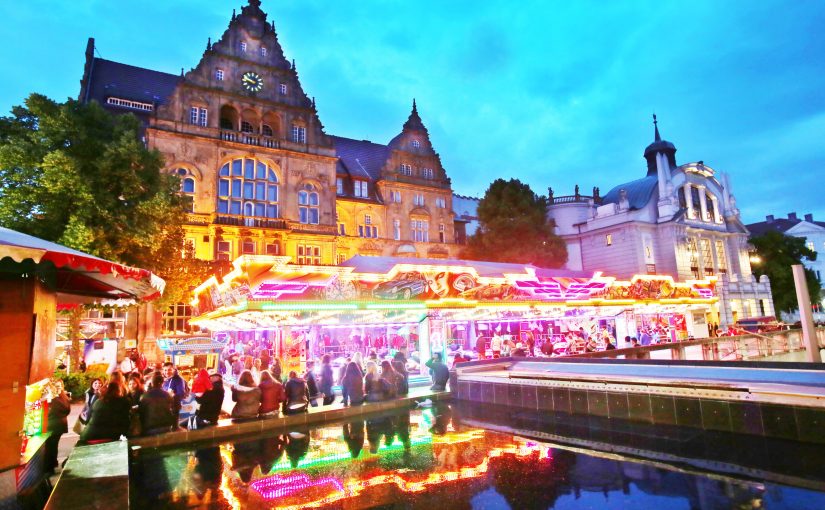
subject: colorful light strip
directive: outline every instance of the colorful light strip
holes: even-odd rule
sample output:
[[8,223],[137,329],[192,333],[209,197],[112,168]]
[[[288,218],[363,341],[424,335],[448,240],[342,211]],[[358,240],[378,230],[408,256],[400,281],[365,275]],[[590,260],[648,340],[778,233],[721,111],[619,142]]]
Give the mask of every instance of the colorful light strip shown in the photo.
[[250,487],[261,495],[265,500],[270,501],[278,498],[287,497],[297,492],[303,491],[307,489],[327,485],[332,485],[335,490],[344,491],[343,484],[337,478],[329,477],[325,477],[313,480],[307,474],[297,474],[292,476],[266,478],[257,480],[251,483]]

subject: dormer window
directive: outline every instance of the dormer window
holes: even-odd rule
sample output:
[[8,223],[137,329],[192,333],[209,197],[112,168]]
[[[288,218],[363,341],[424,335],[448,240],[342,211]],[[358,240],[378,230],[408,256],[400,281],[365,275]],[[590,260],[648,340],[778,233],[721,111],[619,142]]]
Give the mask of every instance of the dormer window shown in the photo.
[[224,71],[221,69],[217,69],[215,75],[216,80],[219,81],[223,81],[224,79]]
[[261,56],[266,57],[267,55],[267,51],[266,47],[261,47],[260,50]]
[[360,181],[356,180],[354,183],[354,196],[357,197],[368,198],[368,185],[367,181]]
[[296,143],[306,143],[306,131],[305,127],[297,125],[293,125],[292,132],[292,141]]
[[417,139],[413,139],[411,143],[411,144],[413,148],[420,148],[420,143]]
[[434,172],[432,168],[423,168],[421,172],[422,173],[422,177],[426,179],[433,179],[434,177]]
[[280,94],[285,95],[287,94],[287,85],[284,83],[280,83],[279,88]]
[[247,43],[245,42],[241,42],[240,45],[240,50],[243,54],[244,53],[247,51]]

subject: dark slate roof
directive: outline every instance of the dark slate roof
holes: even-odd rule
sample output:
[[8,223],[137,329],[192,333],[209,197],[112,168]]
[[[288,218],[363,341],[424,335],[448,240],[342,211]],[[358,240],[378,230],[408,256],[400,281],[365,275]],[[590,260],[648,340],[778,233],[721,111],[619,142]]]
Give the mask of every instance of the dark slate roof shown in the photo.
[[177,75],[146,69],[95,57],[91,74],[89,95],[88,99],[95,99],[101,104],[106,104],[107,97],[114,97],[154,104],[162,104],[171,95],[178,84],[183,78]]
[[[746,227],[752,236],[761,236],[768,232],[773,231],[784,233],[804,220],[800,218],[793,220],[785,218],[776,218],[769,222],[767,221],[759,222],[746,225]],[[825,228],[825,222],[817,221],[808,222]]]
[[624,189],[627,193],[627,197],[630,209],[641,209],[650,201],[656,188],[658,183],[658,179],[656,175],[650,175],[643,178],[619,185],[610,190],[604,197],[603,204],[614,203],[618,204],[620,200],[620,190]]
[[336,136],[331,136],[339,162],[338,173],[348,173],[356,178],[362,178],[377,181],[381,176],[381,170],[390,156],[390,150],[387,146],[364,140],[357,140]]

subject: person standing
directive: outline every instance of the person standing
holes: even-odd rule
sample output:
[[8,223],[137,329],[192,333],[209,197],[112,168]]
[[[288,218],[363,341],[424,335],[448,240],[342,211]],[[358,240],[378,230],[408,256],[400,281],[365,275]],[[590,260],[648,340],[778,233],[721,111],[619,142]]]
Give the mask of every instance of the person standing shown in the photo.
[[320,396],[320,392],[314,372],[314,361],[306,361],[307,370],[304,379],[306,383],[307,392],[310,405],[314,407],[318,406],[317,400]]
[[395,355],[391,364],[393,369],[397,374],[397,394],[401,396],[406,396],[409,392],[409,375],[406,366],[407,361],[403,353],[399,351]]
[[173,399],[174,404],[173,409],[173,414],[177,417],[181,407],[181,403],[188,391],[184,380],[178,373],[173,363],[169,362],[164,362],[162,369],[162,374],[164,378],[162,389],[168,392]]
[[534,357],[535,355],[535,337],[533,333],[534,332],[528,331],[526,334],[526,342],[530,357]]
[[53,383],[54,395],[49,402],[48,411],[47,431],[52,433],[46,441],[45,452],[44,467],[47,473],[53,473],[58,464],[58,448],[60,439],[63,434],[68,432],[68,417],[70,413],[71,405],[70,400],[67,394],[64,390],[64,384],[62,380],[55,380]]
[[642,346],[647,346],[651,344],[652,338],[652,337],[647,329],[643,329],[641,333],[639,338],[641,347]]
[[144,392],[144,384],[143,377],[135,371],[129,374],[127,381],[128,393],[128,397],[130,401],[130,405],[133,407],[138,406],[140,399]]
[[325,354],[322,358],[321,373],[321,379],[319,387],[319,391],[323,396],[323,405],[329,405],[333,403],[335,398],[333,391],[334,377],[331,365],[331,359],[329,354]]
[[275,358],[271,365],[270,372],[274,379],[279,382],[283,382],[282,375],[282,367],[279,359]]
[[199,407],[196,412],[197,425],[199,429],[200,427],[216,425],[220,414],[224,398],[225,391],[222,377],[220,373],[214,373],[209,376],[211,387],[200,395],[195,394]]
[[[103,382],[100,378],[96,378],[91,381],[89,389],[84,394],[84,407],[81,412],[78,420],[81,425],[84,426],[88,424],[91,414],[92,409],[94,404],[99,398]],[[75,431],[80,433],[81,426],[76,425]]]
[[501,354],[502,340],[501,336],[496,331],[492,338],[490,347],[492,352],[493,358],[499,358]]
[[433,384],[430,389],[434,391],[445,391],[449,377],[449,369],[441,360],[441,355],[437,353],[429,360],[425,364],[430,370],[431,376],[433,380]]
[[308,403],[308,393],[306,381],[298,376],[295,371],[290,371],[288,377],[289,377],[284,387],[286,398],[284,405],[284,415],[290,415],[307,411]]
[[361,370],[355,362],[350,362],[345,367],[345,372],[342,381],[342,392],[344,396],[344,406],[353,405],[361,405],[364,400],[364,383]]
[[94,403],[88,425],[83,431],[80,437],[80,442],[84,444],[90,441],[115,441],[129,433],[130,419],[130,403],[126,393],[125,386],[112,379],[101,392],[100,398]]

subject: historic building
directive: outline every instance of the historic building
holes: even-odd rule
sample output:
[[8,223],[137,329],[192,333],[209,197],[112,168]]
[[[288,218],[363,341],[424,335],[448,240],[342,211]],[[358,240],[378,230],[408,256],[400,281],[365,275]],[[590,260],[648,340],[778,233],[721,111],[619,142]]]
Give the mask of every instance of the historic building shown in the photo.
[[[288,255],[298,264],[336,264],[356,254],[437,258],[457,257],[460,246],[456,242],[456,225],[463,240],[464,222],[453,222],[451,185],[415,103],[399,134],[386,144],[329,135],[325,131],[314,102],[302,89],[295,63],[284,56],[273,23],[268,22],[258,0],[250,0],[237,16],[234,11],[228,28],[216,43],[209,41],[196,67],[178,76],[94,57],[94,39],[89,39],[79,99],[97,102],[115,113],[132,112],[144,121],[144,142],[164,155],[167,171],[181,177],[181,193],[188,197],[191,210],[187,217],[186,240],[199,259],[233,260],[241,254]],[[167,315],[164,330],[179,331],[189,308],[182,304]]]
[[731,325],[739,318],[775,315],[769,281],[765,276],[757,280],[752,273],[749,256],[748,231],[741,220],[727,175],[717,178],[717,172],[702,161],[677,165],[675,144],[662,139],[654,116],[654,141],[643,152],[648,167],[645,177],[615,186],[602,197],[596,187],[591,197],[580,194],[577,186],[574,196],[554,196],[551,188],[548,214],[556,223],[556,232],[568,243],[568,268],[603,272],[625,278],[640,274],[667,274],[680,281],[716,276],[720,300],[715,315],[708,317],[695,317],[696,321]]

